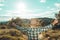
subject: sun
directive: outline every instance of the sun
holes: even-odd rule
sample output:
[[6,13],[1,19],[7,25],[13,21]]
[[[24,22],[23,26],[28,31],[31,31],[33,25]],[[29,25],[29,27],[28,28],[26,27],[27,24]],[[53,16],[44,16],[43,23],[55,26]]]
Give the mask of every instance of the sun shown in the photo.
[[17,10],[22,11],[26,9],[26,4],[22,2],[18,3],[16,3],[16,6],[15,6]]

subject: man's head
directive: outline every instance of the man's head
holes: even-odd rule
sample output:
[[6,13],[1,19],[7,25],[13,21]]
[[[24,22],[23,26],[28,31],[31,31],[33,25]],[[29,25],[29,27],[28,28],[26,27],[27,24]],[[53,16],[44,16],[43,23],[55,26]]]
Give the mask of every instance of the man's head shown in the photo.
[[39,26],[40,25],[40,21],[42,21],[36,18],[32,18],[30,23],[31,25],[29,26]]

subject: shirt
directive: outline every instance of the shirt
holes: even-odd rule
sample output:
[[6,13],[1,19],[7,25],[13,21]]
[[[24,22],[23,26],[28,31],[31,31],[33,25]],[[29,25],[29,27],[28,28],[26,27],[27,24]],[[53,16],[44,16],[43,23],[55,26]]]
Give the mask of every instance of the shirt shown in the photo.
[[21,27],[17,25],[16,28],[19,30],[25,32],[23,31],[27,32],[28,38],[28,40],[40,40],[38,38],[38,34],[44,31],[47,31],[48,29],[52,29],[53,26],[51,24],[49,25],[44,27],[32,28]]

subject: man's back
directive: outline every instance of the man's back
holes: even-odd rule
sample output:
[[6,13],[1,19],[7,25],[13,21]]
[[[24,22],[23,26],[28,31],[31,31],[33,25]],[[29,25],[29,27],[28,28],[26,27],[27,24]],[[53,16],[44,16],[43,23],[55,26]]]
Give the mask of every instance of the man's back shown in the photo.
[[32,27],[27,28],[25,27],[21,27],[17,25],[16,27],[18,30],[27,32],[28,38],[28,40],[38,40],[38,36],[41,32],[46,31],[47,31],[47,30],[52,28],[52,27],[51,23],[50,25],[43,27],[31,28]]
[[28,40],[38,40],[38,34],[40,33],[40,29],[38,28],[29,28],[28,32],[27,30],[28,36]]

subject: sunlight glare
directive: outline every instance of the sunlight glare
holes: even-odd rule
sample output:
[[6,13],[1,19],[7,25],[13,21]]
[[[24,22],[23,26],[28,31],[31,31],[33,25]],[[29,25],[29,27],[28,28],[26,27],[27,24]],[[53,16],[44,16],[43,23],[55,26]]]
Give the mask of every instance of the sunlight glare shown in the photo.
[[16,9],[20,11],[22,11],[26,9],[26,4],[22,2],[16,4]]

